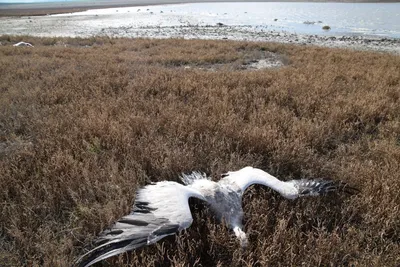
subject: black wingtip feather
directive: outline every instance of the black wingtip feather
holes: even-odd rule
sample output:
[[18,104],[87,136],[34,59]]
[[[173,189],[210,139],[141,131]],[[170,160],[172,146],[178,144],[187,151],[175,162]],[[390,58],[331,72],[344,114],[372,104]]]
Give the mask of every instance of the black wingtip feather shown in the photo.
[[325,195],[330,193],[339,192],[343,192],[351,195],[356,194],[360,192],[357,188],[350,186],[346,183],[339,181],[339,182],[331,180],[318,179],[314,180],[297,180],[296,185],[299,191],[299,195],[303,196],[312,195]]
[[[90,263],[92,262],[98,258],[107,253],[118,250],[127,246],[130,245],[132,246],[132,239],[126,239],[128,240],[123,240],[119,242],[109,244],[109,245],[99,247],[89,252],[76,261],[75,266],[80,267],[87,267],[95,263]],[[139,247],[144,246],[147,244],[147,239],[145,236],[144,238],[138,239],[135,240],[135,247]]]
[[340,191],[346,193],[350,195],[354,195],[360,193],[361,191],[361,190],[355,187],[349,185],[349,184],[342,182],[340,182]]
[[[81,267],[87,267],[93,264],[101,259],[102,260],[115,255],[128,251],[142,247],[152,243],[160,237],[165,237],[165,236],[174,234],[179,231],[179,224],[164,224],[149,234],[145,233],[141,233],[119,241],[115,242],[110,236],[119,231],[118,229],[114,229],[104,231],[103,237],[98,238],[95,242],[96,247],[77,260],[76,266]],[[125,220],[124,223],[128,223],[137,224],[140,220]],[[104,257],[107,253],[108,255]],[[122,220],[118,221],[121,222]]]

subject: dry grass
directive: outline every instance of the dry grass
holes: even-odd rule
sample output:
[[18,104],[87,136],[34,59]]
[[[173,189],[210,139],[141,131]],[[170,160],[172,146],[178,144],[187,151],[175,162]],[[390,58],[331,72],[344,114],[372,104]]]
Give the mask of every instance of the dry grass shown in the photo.
[[[97,233],[130,210],[136,188],[152,181],[177,179],[178,173],[201,170],[218,179],[218,174],[250,165],[261,168],[285,180],[296,178],[330,178],[347,182],[361,189],[361,194],[350,197],[286,200],[269,189],[255,187],[248,191],[244,200],[246,230],[250,236],[250,247],[242,252],[234,236],[223,226],[206,219],[206,210],[195,212],[195,222],[188,231],[149,247],[103,262],[103,266],[348,266],[396,266],[400,261],[400,57],[385,54],[263,43],[212,41],[98,39],[40,39],[3,36],[0,41],[0,133],[0,261],[2,266],[69,266],[76,257],[83,253]],[[257,71],[240,70],[237,66],[263,55],[260,51],[277,53],[286,58],[288,65],[282,68]],[[194,68],[187,69],[178,66],[202,66],[209,64],[226,64],[227,69],[222,68],[215,72]],[[34,43],[34,48],[8,46],[22,39]]]

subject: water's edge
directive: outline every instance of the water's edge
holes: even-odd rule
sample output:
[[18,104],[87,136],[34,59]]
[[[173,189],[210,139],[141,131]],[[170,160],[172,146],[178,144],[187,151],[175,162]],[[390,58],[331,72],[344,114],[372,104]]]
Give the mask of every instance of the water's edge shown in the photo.
[[[143,37],[155,38],[220,39],[266,41],[335,47],[342,47],[392,52],[400,55],[400,25],[392,25],[392,20],[400,19],[400,4],[355,4],[349,5],[331,3],[327,4],[309,3],[223,3],[201,4],[193,4],[150,6],[88,10],[84,12],[46,16],[28,17],[12,17],[0,18],[0,35],[20,35],[74,37],[107,36],[112,37],[126,37],[130,38]],[[380,14],[383,18],[373,17],[370,13],[366,18],[362,12],[375,9],[375,14]],[[343,12],[352,12],[361,6],[365,9],[359,11],[359,15],[355,14],[346,16]],[[326,32],[321,28],[327,25],[333,28]],[[392,18],[387,18],[388,12],[392,14]]]

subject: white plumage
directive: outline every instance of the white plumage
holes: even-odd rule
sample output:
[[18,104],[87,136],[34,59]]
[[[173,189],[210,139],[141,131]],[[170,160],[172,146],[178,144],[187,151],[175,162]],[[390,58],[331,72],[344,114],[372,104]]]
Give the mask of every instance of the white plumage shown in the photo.
[[253,184],[260,184],[271,188],[279,193],[285,198],[292,199],[303,196],[316,196],[341,189],[350,193],[355,191],[343,183],[326,180],[309,180],[303,179],[284,182],[259,169],[251,167],[246,167],[237,171],[227,173],[222,175],[222,179],[216,183],[204,174],[197,172],[182,175],[181,179],[186,186],[173,182],[165,181],[146,186],[138,190],[134,208],[132,213],[119,219],[110,229],[103,232],[96,241],[96,247],[87,253],[78,260],[79,266],[89,266],[99,261],[124,252],[154,243],[167,236],[189,227],[193,220],[189,207],[188,198],[193,197],[206,201],[209,207],[220,221],[225,221],[228,227],[232,229],[234,233],[239,240],[242,247],[246,246],[248,242],[246,234],[243,230],[242,220],[243,216],[242,197],[246,189]]
[[138,190],[133,211],[132,213],[119,219],[110,229],[104,231],[95,242],[96,247],[81,257],[76,263],[80,266],[89,266],[95,263],[115,255],[147,245],[152,244],[169,235],[172,235],[190,226],[193,220],[190,210],[188,199],[193,197],[205,200],[204,196],[200,192],[175,182],[163,181],[145,187]]
[[19,46],[34,47],[32,44],[25,42],[19,42],[17,43],[12,46],[18,47]]

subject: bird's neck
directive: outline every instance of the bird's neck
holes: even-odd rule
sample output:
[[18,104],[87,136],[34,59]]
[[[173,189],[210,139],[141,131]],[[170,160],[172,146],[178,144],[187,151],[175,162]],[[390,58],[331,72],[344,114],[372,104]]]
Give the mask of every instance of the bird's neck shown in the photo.
[[285,182],[279,180],[275,177],[259,169],[253,168],[252,170],[246,173],[246,178],[245,176],[243,180],[244,184],[240,187],[242,187],[243,191],[249,186],[255,184],[260,184],[269,187],[274,190],[280,193],[281,194],[285,194],[286,186],[285,187]]
[[256,172],[252,175],[250,179],[250,183],[252,184],[256,183],[264,185],[276,189],[274,188],[280,185],[281,185],[282,181],[279,180],[275,177],[263,171],[259,171],[261,172]]

